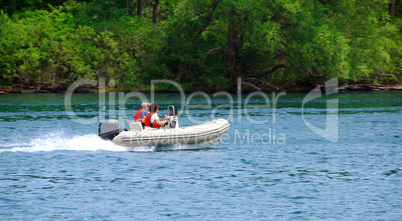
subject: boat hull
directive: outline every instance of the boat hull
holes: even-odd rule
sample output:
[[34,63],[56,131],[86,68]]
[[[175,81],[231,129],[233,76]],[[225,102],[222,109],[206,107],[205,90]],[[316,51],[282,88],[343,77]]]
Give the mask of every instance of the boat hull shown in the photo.
[[170,129],[157,129],[153,130],[131,131],[124,131],[117,135],[113,140],[115,143],[126,146],[156,146],[161,145],[184,144],[212,144],[217,142],[223,134],[227,133],[230,127],[230,125],[228,121],[224,119],[218,119],[202,124],[198,125],[180,128]]

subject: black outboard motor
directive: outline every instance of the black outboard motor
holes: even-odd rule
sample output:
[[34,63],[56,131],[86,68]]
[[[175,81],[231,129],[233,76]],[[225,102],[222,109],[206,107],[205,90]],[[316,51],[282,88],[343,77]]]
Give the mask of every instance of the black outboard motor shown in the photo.
[[105,140],[113,140],[113,138],[119,134],[123,130],[118,120],[110,119],[111,120],[107,120],[104,122],[100,122],[98,128],[98,136]]

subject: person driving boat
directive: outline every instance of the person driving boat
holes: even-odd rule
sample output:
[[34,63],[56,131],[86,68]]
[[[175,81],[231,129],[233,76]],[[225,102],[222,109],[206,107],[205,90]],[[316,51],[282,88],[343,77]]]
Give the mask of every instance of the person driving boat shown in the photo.
[[152,103],[150,107],[150,112],[144,117],[143,124],[144,122],[144,127],[161,128],[162,125],[166,124],[167,120],[160,120],[160,119],[158,115],[159,106],[155,103]]

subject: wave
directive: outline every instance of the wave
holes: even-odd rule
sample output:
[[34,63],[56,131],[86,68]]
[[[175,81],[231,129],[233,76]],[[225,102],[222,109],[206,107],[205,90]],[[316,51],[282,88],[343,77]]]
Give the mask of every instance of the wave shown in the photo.
[[128,150],[124,147],[116,144],[110,141],[103,140],[95,134],[92,134],[77,136],[70,137],[60,132],[58,133],[51,133],[43,137],[39,138],[35,138],[28,142],[20,142],[7,144],[0,147],[0,153],[5,152],[32,152],[64,150],[87,151],[98,151],[102,150],[109,151],[126,151]]
[[210,148],[204,145],[194,145],[178,144],[166,146],[149,146],[127,147],[119,145],[107,140],[103,140],[95,134],[69,136],[60,131],[56,133],[51,133],[39,138],[34,138],[28,142],[20,141],[12,141],[7,144],[0,145],[0,153],[7,152],[43,152],[63,150],[82,151],[108,151],[121,152],[125,151],[134,152],[150,152],[169,151],[192,150],[205,150]]

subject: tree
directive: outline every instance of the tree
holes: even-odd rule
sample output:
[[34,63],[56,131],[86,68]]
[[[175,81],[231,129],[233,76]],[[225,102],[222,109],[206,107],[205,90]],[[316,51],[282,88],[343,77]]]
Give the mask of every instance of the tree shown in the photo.
[[177,81],[194,89],[225,90],[235,91],[238,77],[242,78],[242,83],[255,89],[277,89],[296,85],[313,86],[338,75],[341,83],[366,82],[376,83],[378,75],[388,75],[393,82],[400,80],[402,69],[401,12],[402,5],[400,1],[388,0],[264,0],[251,1],[247,0],[115,0],[111,1],[93,0],[80,1],[70,0],[50,1],[46,0],[20,1],[10,0],[0,6],[2,10],[0,18],[0,72],[2,76],[0,84],[7,85],[18,83],[32,85],[47,81],[63,83],[82,78],[95,78],[101,76],[112,78],[128,87],[149,83],[149,79],[166,78]]
[[154,4],[153,5],[153,12],[152,21],[155,25],[157,22],[158,12],[157,12],[158,10],[159,0],[155,0]]
[[141,0],[137,0],[137,14],[141,19],[143,16],[143,1]]

